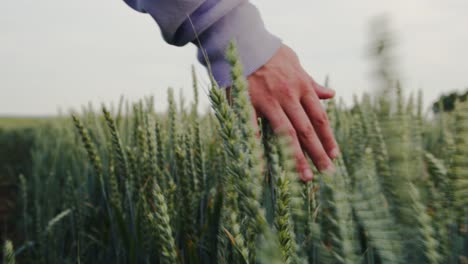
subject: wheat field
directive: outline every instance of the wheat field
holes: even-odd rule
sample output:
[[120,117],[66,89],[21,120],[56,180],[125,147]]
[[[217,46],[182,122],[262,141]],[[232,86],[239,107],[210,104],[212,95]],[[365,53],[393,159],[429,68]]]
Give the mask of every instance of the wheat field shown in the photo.
[[3,263],[76,263],[375,263],[468,263],[468,103],[457,103],[455,111],[428,117],[423,114],[422,93],[405,99],[399,84],[391,88],[390,95],[378,97],[366,95],[356,99],[352,107],[347,107],[342,101],[330,100],[325,105],[342,154],[335,162],[336,172],[332,175],[322,175],[316,171],[313,182],[302,183],[295,171],[294,161],[286,139],[273,134],[266,120],[259,119],[261,133],[258,139],[252,126],[246,82],[241,75],[242,70],[232,46],[229,51],[233,80],[233,103],[229,104],[222,89],[213,84],[208,93],[213,110],[205,115],[198,114],[198,85],[194,77],[195,100],[189,106],[175,101],[173,89],[168,90],[169,107],[166,113],[155,113],[152,97],[133,103],[123,101],[116,107],[102,106],[100,112],[89,106],[65,121],[49,122],[35,131],[30,174],[18,177],[19,199],[16,225],[23,237],[14,245],[7,239],[3,250]]

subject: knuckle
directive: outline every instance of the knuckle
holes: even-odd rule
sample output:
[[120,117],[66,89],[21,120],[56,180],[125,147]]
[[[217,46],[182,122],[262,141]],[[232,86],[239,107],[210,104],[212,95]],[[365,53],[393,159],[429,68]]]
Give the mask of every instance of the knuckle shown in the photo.
[[280,88],[280,92],[281,96],[285,99],[292,99],[296,97],[296,93],[297,93],[296,89],[291,85],[286,84],[282,84]]
[[[308,76],[306,75],[308,74],[303,74],[298,77],[299,84],[303,87],[310,87],[310,80]],[[308,89],[306,90],[309,92],[314,90]]]
[[296,168],[301,171],[307,168],[308,168],[309,165],[308,165],[307,161],[303,155],[299,157],[296,157]]
[[290,127],[289,127],[285,129],[285,134],[291,137],[295,138],[297,136],[296,131],[294,128]]
[[301,169],[304,168],[308,167],[309,165],[305,155],[301,148],[297,148],[295,152],[295,156],[296,166]]
[[315,136],[315,131],[312,125],[310,124],[308,124],[302,129],[298,132],[299,136],[302,140],[311,141]]
[[321,111],[315,115],[314,119],[313,119],[315,124],[318,126],[324,126],[329,124],[327,123],[329,123],[327,114],[323,111]]
[[279,126],[275,128],[274,129],[274,133],[281,136],[285,136],[293,139],[293,140],[295,139],[297,135],[296,131],[293,127],[285,126]]
[[306,162],[306,160],[304,154],[301,149],[296,149],[295,153],[295,157],[297,165],[303,166]]
[[251,98],[251,103],[254,109],[261,113],[262,114],[268,116],[272,113],[276,111],[274,110],[279,108],[277,101],[270,95],[264,95],[266,96]]

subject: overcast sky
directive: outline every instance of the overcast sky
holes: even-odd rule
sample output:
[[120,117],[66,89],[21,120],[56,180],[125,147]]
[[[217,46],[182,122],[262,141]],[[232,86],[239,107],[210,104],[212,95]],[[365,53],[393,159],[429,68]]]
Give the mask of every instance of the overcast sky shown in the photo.
[[[163,42],[157,26],[150,16],[134,12],[121,0],[16,0],[3,2],[0,9],[0,115],[49,115],[57,113],[59,109],[79,108],[91,101],[95,103],[117,101],[121,94],[130,99],[138,99],[146,95],[154,95],[158,110],[166,109],[166,87],[181,88],[189,101],[192,97],[190,78],[190,64],[197,64],[197,70],[203,77],[206,71],[196,63],[194,46],[189,46],[182,48],[172,47]],[[268,28],[296,50],[304,66],[317,81],[322,82],[326,75],[330,75],[332,87],[348,102],[353,94],[372,89],[372,65],[367,54],[369,41],[369,22],[378,15],[386,14],[391,18],[392,26],[397,37],[398,63],[404,89],[411,90],[423,88],[427,102],[433,100],[441,93],[468,87],[468,0],[403,0],[383,1],[361,0],[348,1],[336,0],[321,1],[301,0],[259,0],[253,1],[259,8]],[[208,106],[207,96],[202,96],[204,107]]]

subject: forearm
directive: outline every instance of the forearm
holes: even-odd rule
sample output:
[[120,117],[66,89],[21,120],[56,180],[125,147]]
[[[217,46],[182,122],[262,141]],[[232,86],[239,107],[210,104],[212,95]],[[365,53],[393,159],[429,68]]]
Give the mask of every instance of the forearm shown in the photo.
[[[215,78],[220,86],[226,86],[230,84],[229,67],[224,57],[226,47],[231,40],[236,42],[241,60],[244,65],[245,76],[249,75],[267,62],[280,47],[280,40],[266,30],[257,9],[246,0],[124,0],[131,6],[139,11],[148,13],[153,17],[160,27],[165,40],[172,45],[182,46],[190,42],[198,46],[199,50],[198,59],[204,65],[210,64]],[[206,53],[209,63],[205,59],[202,50]]]

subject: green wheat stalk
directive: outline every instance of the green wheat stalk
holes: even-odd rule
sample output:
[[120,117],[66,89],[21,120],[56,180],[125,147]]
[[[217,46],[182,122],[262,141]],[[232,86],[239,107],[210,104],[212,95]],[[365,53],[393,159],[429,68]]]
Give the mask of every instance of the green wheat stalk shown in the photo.
[[88,157],[97,175],[101,185],[103,185],[103,168],[101,160],[98,154],[97,153],[96,147],[92,141],[87,129],[86,130],[82,122],[76,115],[72,115],[73,122],[80,136],[85,148],[88,155]]
[[467,160],[468,154],[468,102],[457,102],[455,113],[455,135],[454,139],[456,148],[452,160],[451,176],[453,180],[453,187],[454,205],[458,215],[459,215],[459,222],[462,223],[468,214],[468,164]]
[[12,242],[10,240],[6,240],[4,243],[3,250],[3,263],[6,264],[14,264],[16,263],[15,258],[14,250]]
[[367,148],[363,157],[356,172],[356,184],[353,191],[353,201],[352,205],[357,215],[357,219],[361,222],[365,230],[369,244],[368,248],[375,248],[383,263],[401,263],[400,257],[401,251],[400,245],[401,241],[397,229],[397,224],[394,220],[387,201],[382,192],[381,184],[378,179],[375,169],[375,165],[371,149]]
[[113,150],[117,163],[116,165],[119,184],[122,188],[124,180],[128,178],[129,174],[129,169],[127,160],[124,152],[124,148],[120,138],[118,130],[117,130],[115,122],[110,113],[104,105],[102,109],[103,114],[111,135],[111,139]]
[[278,235],[282,253],[284,263],[298,263],[297,248],[296,241],[294,233],[294,228],[291,213],[290,215],[291,208],[290,185],[290,181],[286,177],[285,172],[282,172],[277,179],[276,184],[276,193],[277,197],[276,206],[276,210],[275,225],[278,231]]
[[170,178],[170,176],[167,170],[166,165],[165,151],[163,141],[163,134],[162,136],[163,131],[160,122],[156,122],[155,125],[156,148],[156,157],[159,173],[161,173],[161,178],[162,176],[161,182],[158,183],[160,187],[164,190],[168,186]]
[[411,193],[410,193],[413,200],[413,204],[415,216],[416,220],[418,224],[418,231],[423,247],[424,254],[426,258],[426,263],[436,264],[442,262],[441,256],[439,252],[439,241],[437,240],[435,230],[434,230],[430,216],[427,214],[427,210],[425,206],[420,202],[421,198],[418,189],[412,184],[410,184]]
[[170,219],[166,200],[158,184],[154,182],[152,191],[153,199],[153,211],[146,213],[152,228],[152,233],[158,243],[161,247],[160,251],[161,257],[161,263],[169,264],[178,263],[176,246],[171,225],[171,219]]
[[190,150],[188,146],[185,145],[186,140],[186,136],[179,136],[179,142],[177,147],[175,151],[177,168],[177,173],[179,180],[179,189],[180,201],[178,202],[179,206],[179,215],[181,222],[181,233],[182,239],[184,243],[188,243],[194,238],[193,235],[194,235],[193,224],[192,189],[193,184],[190,172],[190,167],[189,154]]

